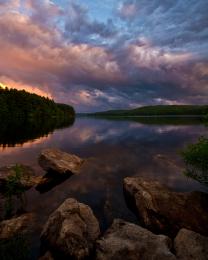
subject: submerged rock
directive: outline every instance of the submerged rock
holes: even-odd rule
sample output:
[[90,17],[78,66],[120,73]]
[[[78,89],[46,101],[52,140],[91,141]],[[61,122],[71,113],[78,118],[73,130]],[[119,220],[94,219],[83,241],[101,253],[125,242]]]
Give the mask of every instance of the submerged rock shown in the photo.
[[9,186],[11,182],[13,186],[15,185],[19,187],[21,186],[22,188],[27,189],[28,189],[35,185],[39,182],[39,179],[36,175],[35,177],[35,173],[31,167],[20,164],[16,165],[7,166],[0,168],[0,189],[2,192],[6,192],[7,190],[7,186]]
[[40,179],[38,185],[35,187],[37,191],[41,192],[39,193],[44,193],[49,191],[51,190],[58,185],[59,185],[68,179],[71,176],[68,174],[57,174],[53,172],[48,172],[41,178]]
[[124,192],[127,202],[136,213],[143,226],[144,226],[154,232],[159,233],[167,234],[174,237],[181,228],[186,228],[205,235],[208,235],[208,194],[200,192],[186,192],[182,193],[178,192],[173,192],[164,187],[159,182],[147,180],[139,177],[128,177],[124,179]]
[[123,259],[129,260],[146,259],[161,259],[159,260],[167,259],[171,259],[173,260],[177,258],[172,254],[170,250],[172,245],[171,239],[166,236],[162,235],[156,235],[145,229],[137,225],[123,221],[123,220],[115,219],[111,227],[107,231],[103,237],[97,241],[96,260]]
[[181,229],[177,235],[174,241],[174,246],[177,258],[183,260],[193,260],[197,259],[202,260],[207,260],[208,258],[208,237],[206,237],[192,231],[185,229]]
[[41,239],[46,246],[50,249],[60,252],[63,256],[70,257],[77,259],[82,259],[89,256],[93,248],[94,242],[98,237],[100,233],[99,224],[91,209],[87,205],[80,203],[76,200],[72,198],[69,198],[50,216],[43,230],[41,235]]
[[56,172],[62,174],[76,174],[80,172],[82,164],[83,164],[84,160],[75,155],[63,152],[63,151],[56,149],[46,149],[41,152],[41,153],[39,157],[39,163],[42,168],[46,171],[51,171]]
[[28,213],[29,214],[25,214],[18,217],[7,220],[1,221],[0,224],[0,239],[10,239],[15,236],[21,234],[27,233],[30,231],[31,223],[34,217],[33,215]]

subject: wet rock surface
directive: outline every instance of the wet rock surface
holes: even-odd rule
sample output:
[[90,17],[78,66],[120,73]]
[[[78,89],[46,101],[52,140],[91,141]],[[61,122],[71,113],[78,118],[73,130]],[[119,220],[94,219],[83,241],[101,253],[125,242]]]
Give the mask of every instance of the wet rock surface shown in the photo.
[[173,260],[177,258],[172,254],[170,250],[172,246],[171,239],[166,236],[162,235],[156,235],[149,231],[137,225],[118,219],[115,219],[111,227],[107,231],[103,237],[97,241],[96,258],[98,260],[121,259],[131,260],[144,259],[171,259]]
[[24,214],[18,217],[15,217],[8,220],[1,221],[0,224],[0,238],[1,240],[6,239],[10,239],[15,236],[21,234],[27,233],[31,231],[32,223],[31,225],[33,218],[34,220],[34,215],[30,213],[26,214]]
[[7,186],[8,186],[10,182],[16,183],[14,184],[20,186],[25,189],[29,189],[30,188],[38,183],[40,178],[37,176],[35,176],[35,173],[31,167],[24,165],[21,164],[17,165],[13,165],[2,167],[0,169],[0,189],[2,193],[6,192]]
[[50,216],[42,232],[41,237],[42,242],[50,249],[54,250],[64,257],[70,257],[74,259],[83,259],[89,256],[93,249],[95,240],[97,239],[100,233],[99,224],[92,211],[87,205],[80,203],[74,199],[70,198],[65,200],[63,204]]
[[206,237],[192,231],[185,229],[181,229],[177,235],[174,241],[174,246],[177,258],[183,260],[196,260],[194,259],[203,260],[207,260],[208,258],[208,237]]
[[182,193],[178,192],[173,192],[155,181],[148,180],[138,177],[128,177],[124,179],[124,193],[128,204],[136,213],[143,226],[156,233],[161,233],[175,237],[175,236],[181,228],[189,229],[204,235],[208,235],[208,194],[200,192],[186,192]]
[[84,160],[75,155],[67,153],[57,149],[46,149],[41,152],[41,153],[38,160],[41,167],[46,171],[50,171],[55,172],[61,174],[77,174],[80,172],[82,165],[84,162]]

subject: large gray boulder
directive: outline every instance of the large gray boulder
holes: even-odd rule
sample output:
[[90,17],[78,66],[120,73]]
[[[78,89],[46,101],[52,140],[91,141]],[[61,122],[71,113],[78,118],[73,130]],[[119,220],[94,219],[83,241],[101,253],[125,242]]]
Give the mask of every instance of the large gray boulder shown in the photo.
[[174,246],[177,257],[181,260],[207,260],[208,258],[208,237],[206,237],[192,231],[185,229],[181,229],[177,235],[174,241]]
[[103,237],[97,241],[96,260],[119,260],[123,259],[128,260],[136,260],[140,259],[145,260],[153,260],[155,259],[166,260],[168,259],[173,260],[177,258],[172,254],[170,250],[172,245],[171,239],[166,236],[162,235],[156,235],[145,229],[137,225],[123,221],[123,220],[115,219],[111,227],[107,231]]
[[187,192],[185,193],[173,192],[164,187],[159,182],[147,180],[137,177],[128,177],[124,179],[124,192],[127,202],[136,213],[143,226],[156,233],[166,234],[174,237],[181,228],[189,229],[204,235],[208,234],[208,194],[197,192]]
[[6,192],[8,187],[11,182],[13,186],[15,185],[19,187],[21,186],[21,188],[28,189],[35,185],[39,182],[39,180],[38,176],[35,176],[35,173],[31,167],[25,165],[19,164],[17,165],[13,165],[2,167],[0,169],[0,191],[2,192]]
[[41,167],[46,171],[52,171],[61,174],[68,174],[66,173],[72,174],[76,174],[80,172],[84,160],[75,155],[66,153],[58,149],[46,149],[41,152],[41,153],[38,160]]
[[43,230],[41,235],[41,239],[48,248],[54,250],[67,257],[71,257],[74,259],[83,259],[86,257],[88,257],[93,249],[94,243],[97,239],[100,233],[99,224],[91,209],[87,205],[80,203],[76,200],[72,198],[69,198],[50,216]]

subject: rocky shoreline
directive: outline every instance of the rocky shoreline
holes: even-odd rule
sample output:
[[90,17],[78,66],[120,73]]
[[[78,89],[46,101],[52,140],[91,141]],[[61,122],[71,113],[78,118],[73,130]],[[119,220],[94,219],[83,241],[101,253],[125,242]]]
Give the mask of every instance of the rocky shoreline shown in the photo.
[[[40,259],[94,259],[98,260],[119,259],[140,260],[157,259],[180,259],[184,260],[195,259],[206,260],[208,255],[208,194],[200,192],[174,192],[163,186],[159,182],[138,177],[126,177],[123,182],[124,196],[128,206],[135,214],[139,221],[140,225],[128,222],[122,219],[114,219],[110,227],[103,234],[100,230],[99,223],[92,210],[89,206],[79,202],[74,198],[68,198],[50,215],[44,226],[40,237],[42,249]],[[73,155],[68,154],[56,149],[47,149],[42,152],[39,158],[39,162],[43,169],[47,171],[46,176],[36,178],[30,169],[23,165],[24,173],[27,169],[32,178],[26,178],[26,174],[22,175],[25,177],[17,183],[26,189],[50,183],[54,178],[79,174],[81,168],[85,160]],[[8,241],[17,235],[23,235],[31,232],[33,223],[34,216],[30,213],[19,215],[15,215],[11,218],[0,222],[0,243]],[[0,183],[3,188],[7,187],[12,168],[5,167],[0,170]]]

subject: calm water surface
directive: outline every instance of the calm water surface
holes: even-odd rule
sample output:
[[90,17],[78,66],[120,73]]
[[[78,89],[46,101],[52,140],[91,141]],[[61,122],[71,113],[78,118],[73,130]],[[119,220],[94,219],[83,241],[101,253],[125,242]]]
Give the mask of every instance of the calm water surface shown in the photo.
[[114,218],[121,218],[129,221],[136,222],[134,215],[127,209],[123,195],[122,184],[123,178],[127,176],[142,176],[158,180],[165,184],[173,190],[178,191],[189,191],[196,190],[208,192],[208,188],[194,180],[188,178],[183,175],[184,165],[180,156],[180,150],[189,143],[197,141],[198,137],[203,135],[207,136],[207,128],[201,124],[189,124],[181,122],[177,124],[173,121],[159,123],[159,122],[150,123],[146,124],[133,121],[111,120],[87,118],[77,118],[73,125],[67,128],[56,130],[47,136],[32,141],[28,141],[20,145],[17,144],[13,147],[0,147],[0,166],[16,163],[21,163],[29,165],[35,169],[37,175],[44,175],[43,170],[38,166],[37,158],[43,148],[56,147],[66,152],[74,153],[81,157],[90,158],[89,162],[85,166],[80,174],[76,176],[72,176],[58,185],[55,184],[40,192],[34,188],[26,192],[27,202],[27,206],[26,210],[35,214],[36,220],[34,224],[34,233],[32,245],[32,258],[36,258],[39,251],[39,235],[43,225],[50,213],[56,209],[66,198],[73,197],[91,206],[95,214],[99,219],[102,230],[105,230],[111,223]]

